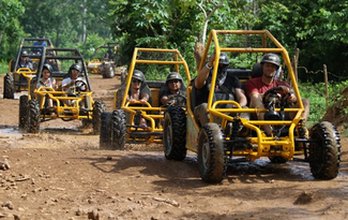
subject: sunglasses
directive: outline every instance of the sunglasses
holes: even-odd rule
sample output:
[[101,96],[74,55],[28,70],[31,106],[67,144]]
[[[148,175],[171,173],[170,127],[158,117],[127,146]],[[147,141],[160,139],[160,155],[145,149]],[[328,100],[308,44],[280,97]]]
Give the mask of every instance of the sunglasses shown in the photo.
[[180,81],[176,79],[175,80],[171,80],[167,83],[178,83]]
[[141,83],[141,81],[137,79],[132,79],[132,82],[135,83]]

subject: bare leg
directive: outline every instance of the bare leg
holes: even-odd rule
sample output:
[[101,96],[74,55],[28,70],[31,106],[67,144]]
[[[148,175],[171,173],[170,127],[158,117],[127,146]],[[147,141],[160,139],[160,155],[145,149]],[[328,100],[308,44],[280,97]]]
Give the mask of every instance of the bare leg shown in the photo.
[[[250,98],[250,107],[253,108],[264,108],[264,106],[262,100],[262,95],[260,94],[253,94]],[[271,127],[268,125],[263,125],[262,127],[267,136],[270,136],[272,133]],[[257,112],[257,118],[260,120],[264,120],[264,113],[262,112]]]

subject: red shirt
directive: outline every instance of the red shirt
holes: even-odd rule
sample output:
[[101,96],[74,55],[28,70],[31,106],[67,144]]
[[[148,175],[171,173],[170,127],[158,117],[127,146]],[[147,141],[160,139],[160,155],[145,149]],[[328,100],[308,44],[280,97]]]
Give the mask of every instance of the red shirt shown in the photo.
[[268,85],[262,82],[262,77],[256,77],[258,78],[253,78],[247,81],[245,88],[248,95],[249,95],[255,92],[262,94],[269,90],[270,89],[279,86],[285,86],[290,87],[289,84],[283,81],[275,80],[273,80],[271,84]]

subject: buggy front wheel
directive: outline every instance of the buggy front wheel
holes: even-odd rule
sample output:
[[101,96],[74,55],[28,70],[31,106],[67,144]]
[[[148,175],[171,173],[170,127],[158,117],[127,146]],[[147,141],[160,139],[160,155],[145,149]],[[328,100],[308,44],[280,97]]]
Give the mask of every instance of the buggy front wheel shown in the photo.
[[312,174],[316,179],[320,179],[327,180],[335,178],[338,175],[340,160],[341,149],[339,133],[336,129],[330,122],[324,121],[313,126],[310,132],[309,157],[309,162]]
[[99,134],[101,129],[101,115],[106,109],[105,104],[101,101],[95,101],[93,105],[93,115],[92,119],[93,129],[94,134]]
[[20,95],[19,106],[19,129],[24,129],[26,127],[28,119],[28,96],[26,95],[22,95],[21,97]]
[[170,160],[170,159],[177,160],[183,160],[186,156],[187,150],[185,146],[186,144],[186,116],[185,112],[181,107],[177,106],[169,106],[165,114],[164,119],[164,132],[163,137],[164,149],[165,157]]
[[27,131],[30,133],[38,133],[40,128],[40,113],[39,104],[37,100],[29,100],[28,105],[28,122]]
[[126,140],[126,130],[127,132],[126,123],[126,116],[124,111],[120,109],[116,109],[118,110],[114,110],[111,115],[111,147],[114,149],[119,150],[123,150],[125,146]]
[[225,165],[224,152],[224,139],[223,134],[219,126],[215,123],[208,123],[202,127],[199,133],[198,148],[198,162],[200,174],[201,178],[206,182],[211,183],[218,183],[222,181],[225,169],[226,163]]

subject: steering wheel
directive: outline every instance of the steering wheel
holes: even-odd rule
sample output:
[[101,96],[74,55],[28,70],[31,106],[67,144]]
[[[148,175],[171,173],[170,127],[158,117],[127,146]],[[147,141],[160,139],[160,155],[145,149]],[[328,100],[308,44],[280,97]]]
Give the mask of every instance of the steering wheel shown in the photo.
[[180,94],[172,94],[174,95],[169,95],[168,98],[167,104],[164,106],[180,106],[184,107],[186,104],[186,97],[184,95]]
[[273,107],[273,109],[277,107],[279,108],[283,108],[289,105],[288,99],[290,96],[291,95],[290,90],[288,87],[284,86],[279,86],[271,89],[266,92],[265,93],[263,96],[263,100],[262,100],[265,107],[265,108],[269,109]]
[[85,81],[81,80],[80,81],[79,79],[75,81],[75,84],[76,92],[83,92],[87,91],[87,83]]
[[[284,108],[288,106],[289,106],[290,102],[289,103],[289,98],[291,94],[289,88],[285,86],[279,86],[271,89],[266,92],[263,96],[263,103],[267,111],[264,116],[264,120],[284,120],[285,118],[285,113]],[[287,126],[283,125],[278,126],[272,125],[274,126],[270,126],[272,130],[272,131],[276,136],[280,136],[282,132],[285,128]],[[275,111],[275,108],[280,108],[280,112]]]

